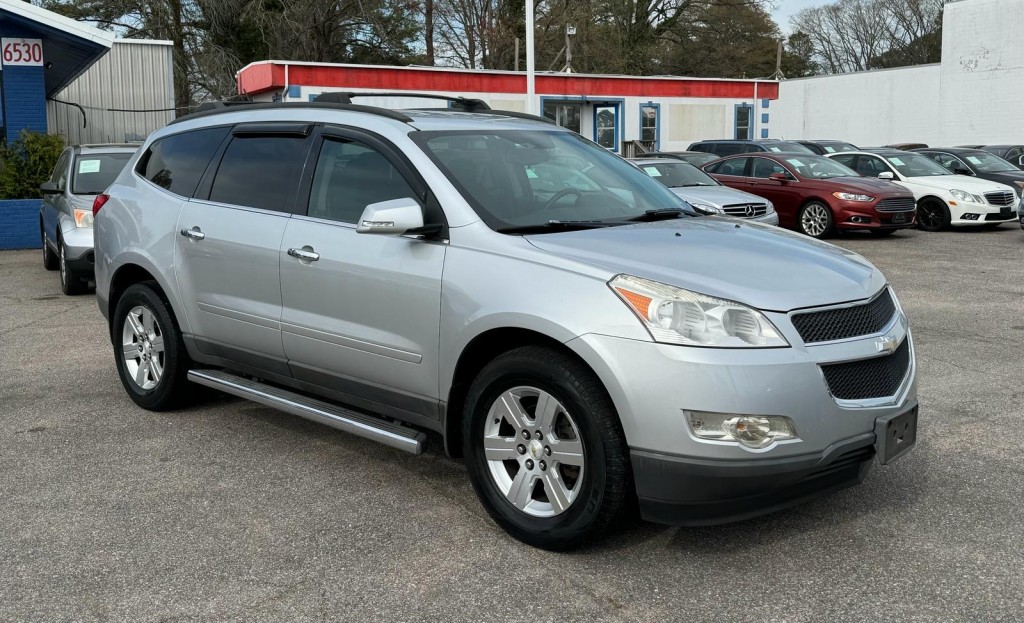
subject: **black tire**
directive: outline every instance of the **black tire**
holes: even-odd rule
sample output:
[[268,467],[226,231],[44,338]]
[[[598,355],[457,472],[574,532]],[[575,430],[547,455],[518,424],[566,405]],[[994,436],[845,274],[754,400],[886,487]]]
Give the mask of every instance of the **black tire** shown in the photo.
[[[191,387],[187,380],[187,373],[191,365],[177,322],[169,305],[154,281],[130,285],[118,301],[112,318],[111,337],[118,373],[125,390],[137,405],[151,411],[169,410],[185,404],[191,393]],[[153,315],[155,324],[163,341],[162,373],[154,387],[146,389],[139,385],[127,369],[128,363],[123,355],[123,333],[128,314],[137,307],[148,309]]]
[[[625,518],[635,501],[628,449],[617,414],[602,384],[586,366],[564,353],[541,346],[524,346],[499,356],[484,367],[470,387],[463,416],[463,450],[472,484],[480,500],[492,518],[512,536],[525,543],[548,550],[568,550],[597,538]],[[506,498],[491,475],[484,453],[483,437],[491,406],[506,390],[525,385],[538,388],[556,398],[571,416],[582,444],[585,464],[574,501],[562,512],[550,517],[535,517],[521,510]]]
[[40,223],[40,232],[43,250],[43,265],[46,270],[53,271],[57,270],[59,267],[59,261],[57,257],[50,248],[47,242],[43,225],[44,224]]
[[948,208],[940,201],[933,199],[925,199],[918,205],[917,224],[920,230],[931,232],[938,232],[948,229],[951,217]]
[[[801,208],[798,214],[797,223],[798,230],[805,235],[817,239],[824,239],[831,235],[835,232],[835,225],[834,216],[830,207],[826,204],[820,201],[810,201]],[[819,215],[820,218],[815,220],[818,226],[813,223],[806,222],[811,213]]]
[[84,278],[68,266],[65,257],[65,247],[62,239],[58,238],[58,266],[60,270],[61,290],[66,295],[73,296],[85,293],[88,289],[88,279]]
[[893,235],[898,230],[894,229],[871,229],[870,232],[873,236],[880,238],[888,237]]

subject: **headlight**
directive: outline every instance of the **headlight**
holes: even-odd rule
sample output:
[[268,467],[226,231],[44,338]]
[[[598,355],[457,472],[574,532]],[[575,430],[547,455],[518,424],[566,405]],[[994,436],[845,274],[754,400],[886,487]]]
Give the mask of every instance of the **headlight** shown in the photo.
[[695,411],[685,411],[690,430],[696,438],[718,441],[737,442],[747,447],[756,449],[765,447],[776,441],[798,439],[795,427],[789,418],[782,416],[761,416]]
[[1018,188],[1018,195],[1023,196],[1024,196],[1024,181],[1015,181],[1015,184]]
[[951,195],[956,199],[962,201],[983,204],[986,202],[982,198],[962,190],[955,189],[950,191]]
[[724,210],[719,207],[704,203],[694,202],[689,202],[691,206],[699,210],[708,212],[716,214],[724,214]]
[[77,227],[86,228],[92,228],[94,223],[94,216],[92,210],[74,209],[73,211],[75,222]]
[[841,200],[859,202],[869,202],[874,200],[875,198],[869,195],[840,192],[833,192],[833,196]]
[[790,345],[772,324],[761,312],[742,304],[704,295],[642,278],[620,274],[609,282],[609,287],[637,314],[656,342],[693,346],[739,348],[785,347]]
[[771,214],[775,212],[775,210],[774,206],[772,202],[766,200],[767,209],[766,214]]

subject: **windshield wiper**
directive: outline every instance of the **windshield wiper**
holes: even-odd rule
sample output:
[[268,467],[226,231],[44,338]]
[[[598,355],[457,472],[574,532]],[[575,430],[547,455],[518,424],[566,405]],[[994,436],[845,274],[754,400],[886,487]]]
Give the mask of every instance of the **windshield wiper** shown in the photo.
[[513,234],[545,233],[558,230],[587,229],[605,227],[621,224],[621,222],[616,222],[593,220],[550,220],[544,223],[499,228],[495,230],[500,233]]
[[662,209],[658,209],[646,210],[644,214],[628,219],[631,221],[652,222],[650,221],[666,220],[681,217],[690,213],[682,209],[678,208],[666,208]]

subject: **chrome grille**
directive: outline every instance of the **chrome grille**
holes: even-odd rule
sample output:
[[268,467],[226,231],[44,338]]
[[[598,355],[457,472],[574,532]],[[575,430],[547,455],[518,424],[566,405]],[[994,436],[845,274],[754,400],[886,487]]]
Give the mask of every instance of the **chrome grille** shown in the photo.
[[834,398],[842,400],[858,400],[889,397],[896,394],[906,376],[910,362],[910,354],[909,339],[904,339],[903,343],[890,355],[865,360],[820,366],[829,389]]
[[752,203],[750,204],[736,204],[723,206],[723,211],[728,215],[743,218],[751,218],[763,216],[767,213],[767,205],[762,203]]
[[916,209],[916,200],[912,197],[906,197],[902,198],[892,198],[882,199],[876,206],[876,210],[880,212],[912,211]]
[[1012,206],[1015,200],[1015,194],[1011,191],[998,191],[986,193],[984,196],[990,205],[999,206]]
[[872,300],[864,304],[841,308],[793,314],[792,322],[803,340],[807,344],[837,340],[878,333],[888,325],[896,311],[896,307],[888,288],[885,288]]

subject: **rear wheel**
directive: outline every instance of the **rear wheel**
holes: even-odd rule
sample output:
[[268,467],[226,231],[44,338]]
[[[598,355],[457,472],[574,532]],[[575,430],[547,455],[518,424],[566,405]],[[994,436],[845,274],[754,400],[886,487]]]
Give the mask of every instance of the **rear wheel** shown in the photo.
[[470,388],[463,423],[464,454],[474,490],[492,518],[515,538],[534,546],[552,550],[568,550],[600,535],[621,518],[632,500],[632,482],[629,470],[628,451],[618,418],[599,380],[581,362],[550,348],[527,346],[503,354],[484,367]]
[[42,245],[43,261],[43,265],[46,270],[53,271],[59,269],[59,261],[56,255],[48,245],[43,224],[40,222],[40,233]]
[[154,281],[129,286],[117,303],[112,321],[112,339],[118,372],[124,388],[135,403],[148,410],[159,411],[171,409],[183,403],[188,393],[187,373],[191,363],[184,346],[180,331],[168,304],[155,287]]
[[827,204],[817,201],[812,201],[801,208],[798,219],[798,223],[800,231],[808,236],[819,239],[826,237],[833,229],[834,225],[832,212]]
[[948,208],[940,201],[933,199],[926,199],[919,204],[917,220],[919,228],[925,231],[934,232],[942,231],[948,227],[950,222],[950,214]]
[[66,295],[72,296],[84,293],[88,288],[88,280],[81,276],[67,265],[65,246],[62,240],[58,238],[58,262],[60,274],[62,292]]

